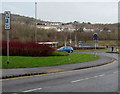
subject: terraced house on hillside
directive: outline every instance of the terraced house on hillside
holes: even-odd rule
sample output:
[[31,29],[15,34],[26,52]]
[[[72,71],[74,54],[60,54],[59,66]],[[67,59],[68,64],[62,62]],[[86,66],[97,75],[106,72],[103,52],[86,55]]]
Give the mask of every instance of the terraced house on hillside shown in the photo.
[[63,31],[67,31],[65,30],[73,32],[75,30],[72,24],[65,23],[59,22],[51,22],[45,21],[47,22],[43,21],[39,23],[37,23],[37,28],[50,29],[54,29],[58,31],[58,32]]

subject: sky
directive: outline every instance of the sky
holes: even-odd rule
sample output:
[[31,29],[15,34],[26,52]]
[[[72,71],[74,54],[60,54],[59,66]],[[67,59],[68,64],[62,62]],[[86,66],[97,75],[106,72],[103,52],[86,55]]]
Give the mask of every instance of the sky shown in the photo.
[[[117,23],[118,21],[118,2],[37,2],[37,19],[45,20],[46,21],[63,22],[71,22],[76,21],[83,22],[100,23]],[[2,13],[7,10],[11,11],[12,14],[17,14],[31,17],[35,17],[35,3],[33,2],[2,2]]]

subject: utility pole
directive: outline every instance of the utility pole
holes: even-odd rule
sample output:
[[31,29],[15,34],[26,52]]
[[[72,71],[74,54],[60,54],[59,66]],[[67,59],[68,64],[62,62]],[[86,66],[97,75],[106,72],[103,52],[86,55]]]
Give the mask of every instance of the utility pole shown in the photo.
[[76,34],[77,30],[75,30],[75,47],[77,47],[77,38]]
[[77,47],[77,24],[75,24],[75,47]]
[[35,2],[35,42],[37,42],[37,2]]
[[71,35],[71,30],[70,33],[70,41],[69,39],[70,43],[70,47],[72,42]]
[[67,46],[67,35],[65,35],[65,46]]
[[75,32],[74,30],[75,38],[75,47],[77,47],[77,28],[78,22],[76,20],[74,23]]

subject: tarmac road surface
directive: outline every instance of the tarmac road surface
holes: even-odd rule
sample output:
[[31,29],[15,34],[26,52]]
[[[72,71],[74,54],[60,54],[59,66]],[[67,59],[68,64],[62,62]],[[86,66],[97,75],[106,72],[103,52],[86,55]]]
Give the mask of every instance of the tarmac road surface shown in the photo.
[[[34,76],[19,78],[17,78],[5,80],[2,81],[3,92],[114,92],[118,91],[118,59],[111,64],[108,64],[103,66],[92,68],[80,70],[76,70],[65,72],[55,73],[38,76]],[[113,57],[117,59],[117,55],[108,54],[102,53],[98,53],[102,55],[107,55],[111,57]]]

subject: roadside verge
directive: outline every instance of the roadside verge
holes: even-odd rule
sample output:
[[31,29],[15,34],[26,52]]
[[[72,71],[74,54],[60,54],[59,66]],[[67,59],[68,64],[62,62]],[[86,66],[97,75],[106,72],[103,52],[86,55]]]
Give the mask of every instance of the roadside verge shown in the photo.
[[11,69],[2,69],[2,77],[0,77],[0,79],[5,79],[19,77],[29,76],[36,75],[41,75],[45,74],[54,73],[73,70],[83,69],[95,67],[104,65],[114,62],[116,59],[110,57],[104,56],[100,56],[100,59],[88,62],[81,63],[71,64],[62,65],[56,66],[43,67],[31,68],[27,68]]

